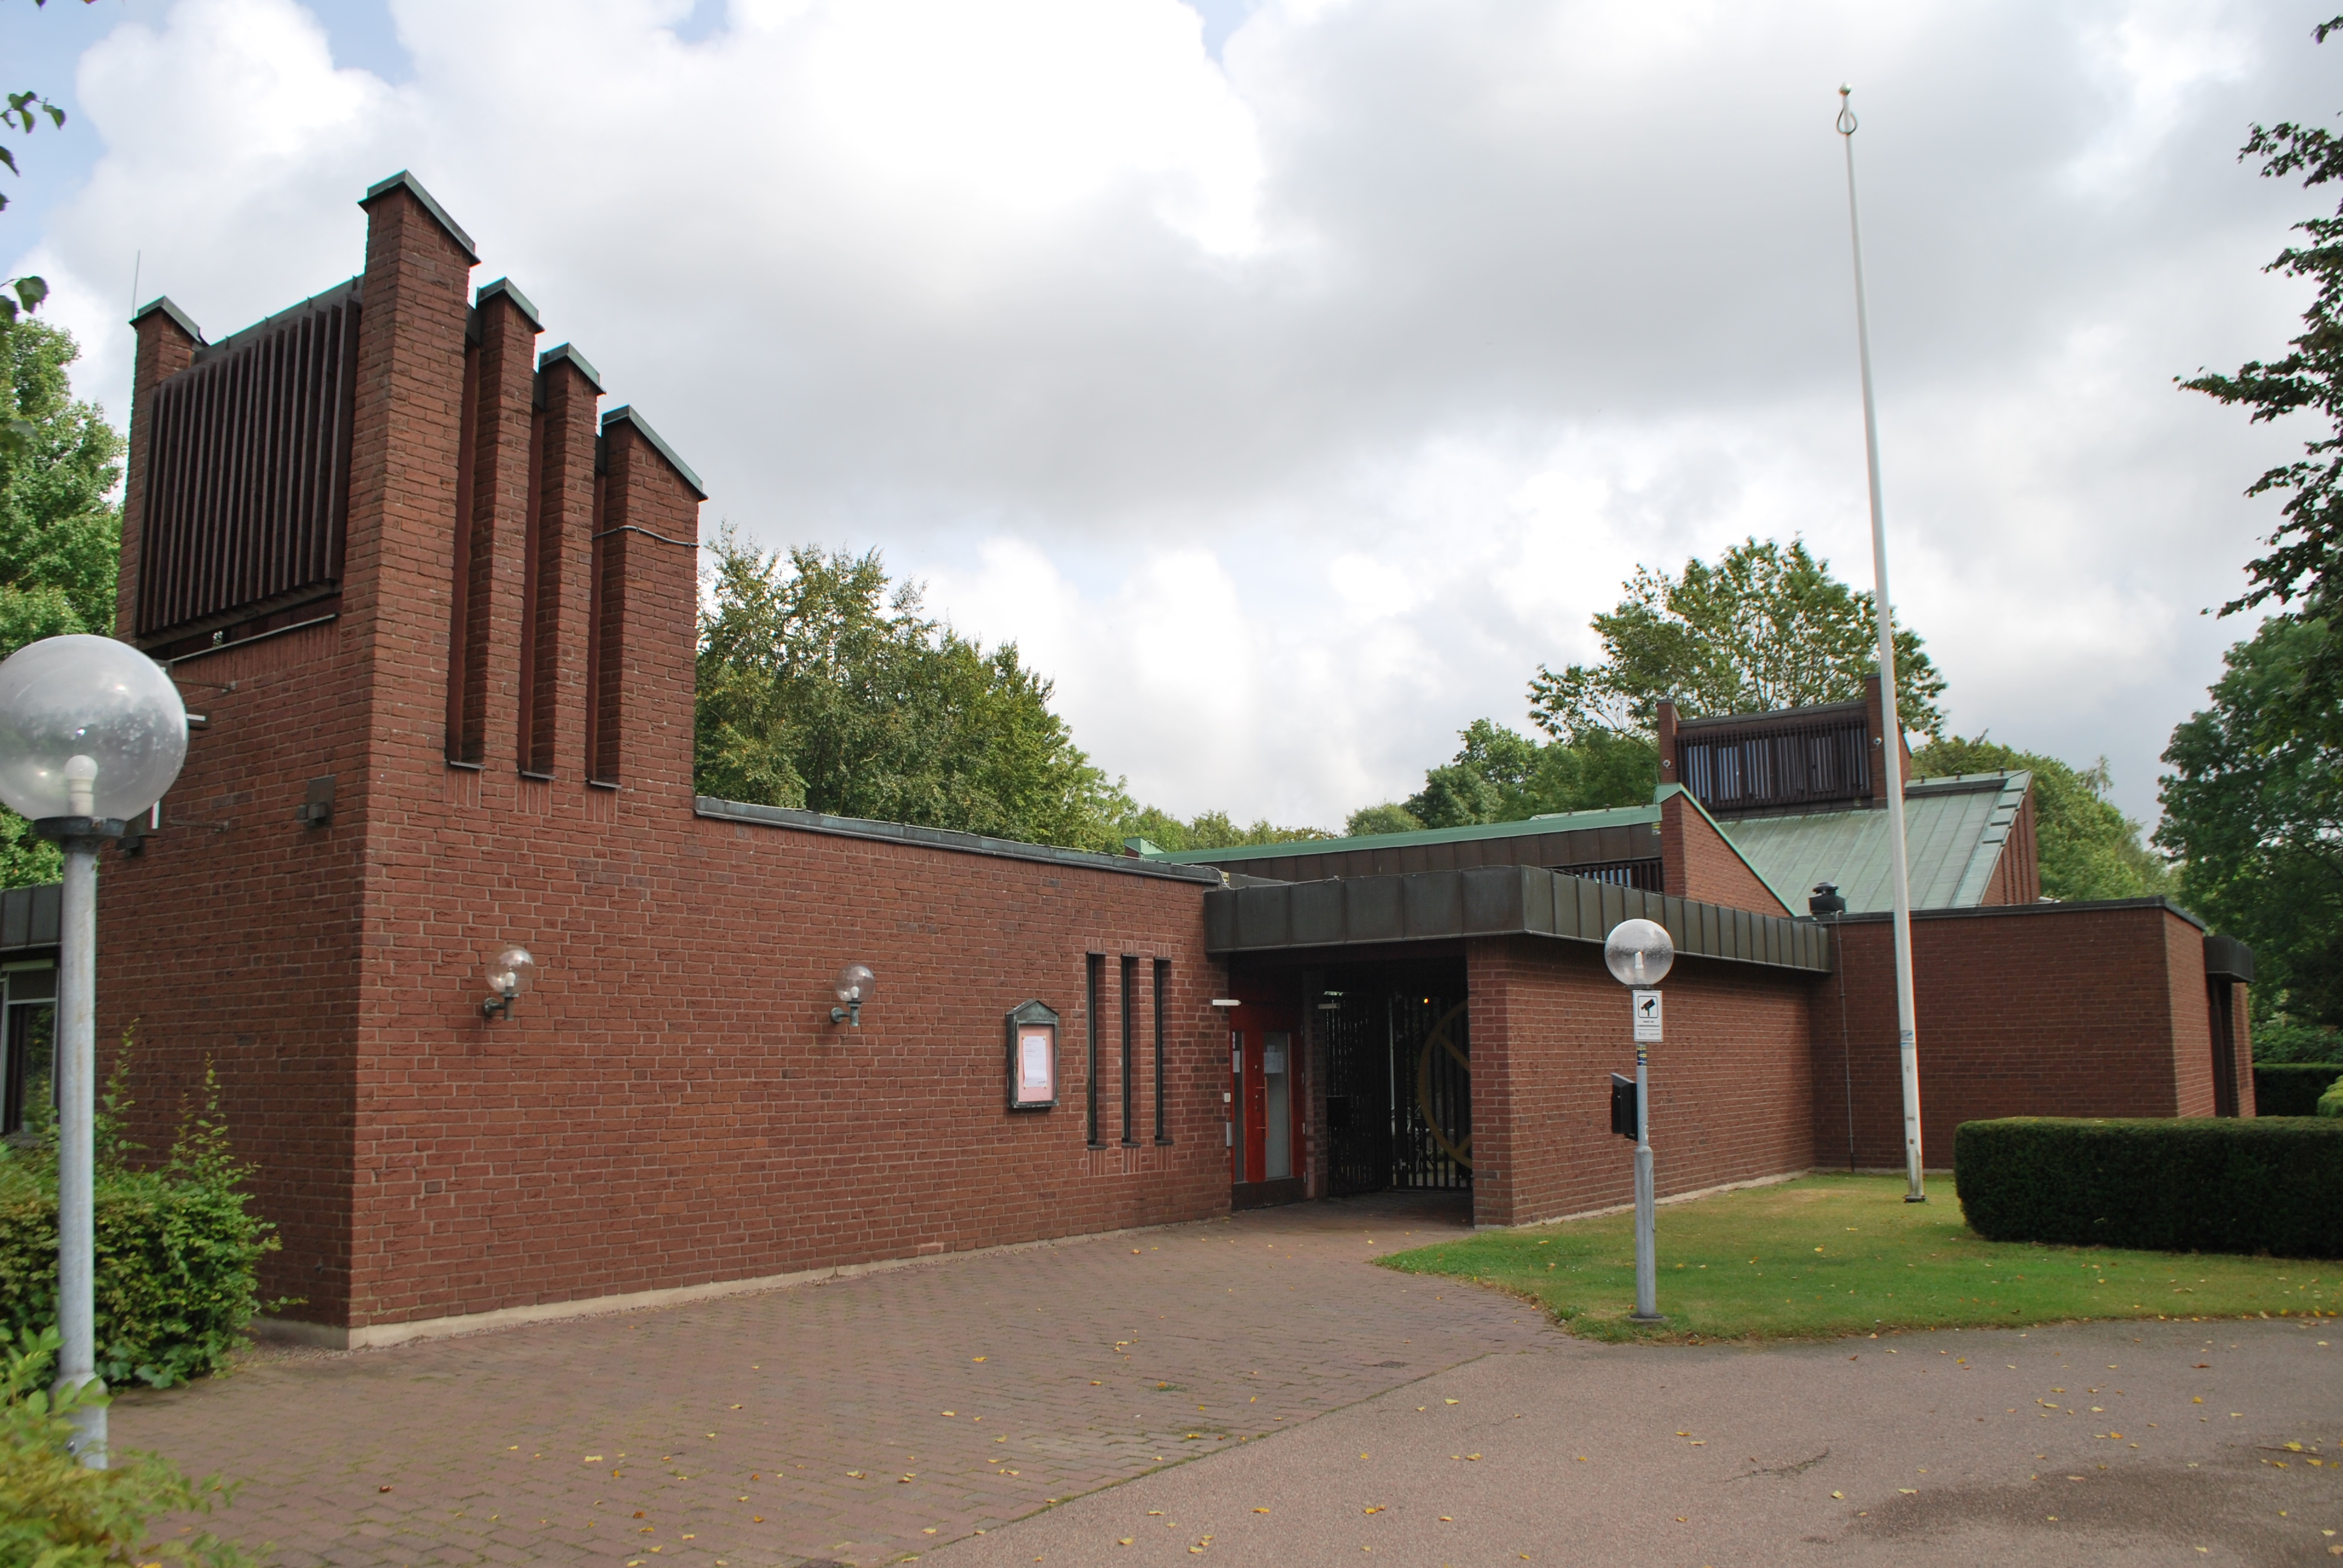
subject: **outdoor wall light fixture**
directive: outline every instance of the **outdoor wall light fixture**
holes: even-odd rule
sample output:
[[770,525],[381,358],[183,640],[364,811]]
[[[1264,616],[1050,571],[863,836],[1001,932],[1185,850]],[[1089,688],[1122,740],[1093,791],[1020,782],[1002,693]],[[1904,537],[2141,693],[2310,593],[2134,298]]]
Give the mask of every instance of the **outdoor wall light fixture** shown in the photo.
[[480,1003],[483,1019],[510,1019],[514,1003],[528,986],[536,966],[533,957],[527,949],[516,944],[501,948],[486,963],[486,980],[492,994]]
[[[148,810],[176,779],[186,759],[188,719],[176,687],[162,667],[124,642],[95,635],[70,635],[32,642],[0,664],[0,799],[64,851],[55,1051],[59,1095],[58,1220],[60,1352],[55,1385],[60,1390],[96,1387],[94,1319],[94,1151],[96,858],[104,842],[123,837],[126,821]],[[85,1468],[106,1468],[106,1407],[96,1402],[74,1408],[69,1448]]]
[[833,1024],[844,1022],[858,1030],[860,1007],[873,997],[875,987],[875,973],[868,965],[855,962],[847,965],[840,972],[834,983],[833,991],[839,1004],[830,1010],[830,1020]]

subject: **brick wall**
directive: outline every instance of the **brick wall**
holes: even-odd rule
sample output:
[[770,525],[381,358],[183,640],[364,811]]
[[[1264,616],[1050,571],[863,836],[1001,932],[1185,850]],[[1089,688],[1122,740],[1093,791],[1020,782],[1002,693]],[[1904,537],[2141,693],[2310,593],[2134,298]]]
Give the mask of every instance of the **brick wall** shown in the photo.
[[[594,382],[575,360],[554,360],[524,429],[521,374],[536,327],[508,298],[489,297],[466,398],[469,248],[402,186],[370,200],[347,560],[339,619],[178,664],[189,706],[210,715],[144,855],[107,863],[100,946],[102,1040],[137,1022],[138,1135],[156,1146],[206,1063],[216,1065],[239,1151],[258,1163],[257,1204],[283,1236],[263,1291],[305,1298],[291,1316],[353,1328],[1196,1217],[1226,1210],[1216,1042],[1198,885],[1134,869],[1062,865],[696,817],[689,784],[697,492],[631,422],[614,418],[595,476]],[[1081,1125],[1084,953],[1106,952],[1106,1016],[1119,1019],[1120,955],[1169,959],[1170,1145],[1088,1151]],[[1009,1113],[1003,1013],[1034,998],[1064,1014],[1060,1110]],[[480,1018],[482,959],[513,939],[537,952],[541,978],[508,1023]],[[873,965],[880,988],[858,1030],[829,1023],[830,980],[850,960]],[[186,358],[176,327],[155,316],[141,324],[141,392]],[[589,782],[587,714],[593,702],[613,721],[614,790]],[[314,829],[293,819],[309,778],[336,776],[334,819]],[[598,647],[614,678],[589,689],[587,655]]]
[[[1914,918],[1915,986],[1925,1160],[1934,1167],[1950,1164],[1954,1129],[1963,1121],[2013,1115],[2157,1116],[2211,1114],[2210,1021],[2206,1000],[2201,930],[2158,901],[2027,906]],[[1890,924],[1884,917],[1854,918],[1836,930],[1841,975],[1817,983],[1814,993],[1815,1162],[1843,1169],[1849,1161],[1847,1106],[1852,1096],[1855,1164],[1900,1168],[1904,1154]]]
[[[1593,947],[1509,937],[1468,943],[1476,1220],[1483,1224],[1520,1223],[1633,1201],[1632,1144],[1609,1131],[1609,1074],[1634,1072],[1629,1000]],[[1820,983],[1805,977],[1696,959],[1680,959],[1664,985],[1666,1041],[1652,1050],[1650,1130],[1662,1195],[1805,1170],[1814,1159],[1809,993]]]
[[1659,806],[1664,891],[1675,896],[1778,916],[1793,913],[1724,837],[1686,790],[1671,793]]
[[1986,905],[2032,904],[2040,898],[2040,886],[2037,838],[2036,829],[2033,789],[2028,787],[1979,902]]

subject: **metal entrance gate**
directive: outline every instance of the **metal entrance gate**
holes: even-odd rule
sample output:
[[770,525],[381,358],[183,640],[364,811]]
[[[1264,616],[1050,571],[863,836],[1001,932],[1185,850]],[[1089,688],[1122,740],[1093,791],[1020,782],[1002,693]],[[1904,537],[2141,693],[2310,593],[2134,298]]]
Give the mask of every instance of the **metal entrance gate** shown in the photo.
[[1391,1189],[1468,1190],[1472,1181],[1469,1031],[1462,974],[1371,974],[1330,979],[1316,1000],[1315,1020],[1325,1046],[1330,1188],[1338,1195]]

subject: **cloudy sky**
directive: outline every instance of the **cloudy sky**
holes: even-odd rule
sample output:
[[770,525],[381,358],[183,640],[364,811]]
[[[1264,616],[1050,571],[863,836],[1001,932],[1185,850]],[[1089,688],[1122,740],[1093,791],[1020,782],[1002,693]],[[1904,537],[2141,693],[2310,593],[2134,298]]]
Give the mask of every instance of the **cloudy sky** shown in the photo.
[[763,544],[879,546],[963,632],[1021,644],[1094,759],[1165,808],[1333,826],[1354,806],[1408,793],[1473,718],[1522,724],[1529,674],[1592,653],[1586,623],[1638,563],[1672,568],[1745,537],[1800,536],[1865,587],[1870,565],[1835,87],[1854,82],[1896,600],[1947,675],[1954,727],[2087,763],[2104,753],[2127,810],[2152,819],[2158,752],[2247,626],[2200,614],[2233,595],[2275,508],[2238,492],[2305,432],[2254,427],[2171,381],[2279,347],[2303,299],[2258,270],[2316,202],[2235,162],[2250,121],[2330,118],[2343,96],[2343,44],[2310,44],[2321,10],[2286,1],[1739,5],[1496,0],[58,0],[0,8],[10,86],[41,85],[74,117],[25,141],[0,236],[12,272],[40,271],[87,352],[78,388],[123,417],[132,299],[166,292],[216,337],[357,270],[367,184],[410,167],[478,240],[483,281],[507,275],[696,466],[714,497],[705,515]]

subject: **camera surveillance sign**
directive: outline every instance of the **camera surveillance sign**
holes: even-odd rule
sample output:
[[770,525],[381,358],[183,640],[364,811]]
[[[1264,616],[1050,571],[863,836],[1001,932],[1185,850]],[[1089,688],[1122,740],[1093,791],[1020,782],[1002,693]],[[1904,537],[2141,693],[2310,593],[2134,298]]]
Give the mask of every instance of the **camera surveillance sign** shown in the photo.
[[1662,993],[1654,990],[1636,990],[1632,991],[1634,1023],[1634,1039],[1636,1044],[1661,1043],[1663,1039]]

